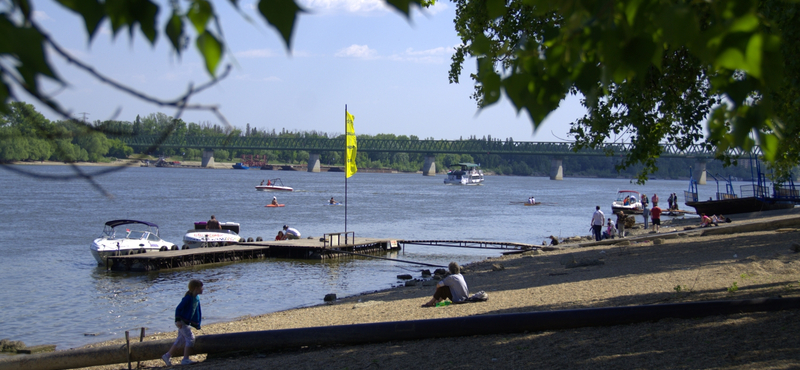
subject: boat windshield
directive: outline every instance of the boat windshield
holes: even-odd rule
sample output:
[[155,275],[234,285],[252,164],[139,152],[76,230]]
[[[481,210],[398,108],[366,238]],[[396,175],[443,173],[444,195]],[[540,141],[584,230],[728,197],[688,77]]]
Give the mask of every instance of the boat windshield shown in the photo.
[[633,198],[634,202],[638,197],[639,193],[638,192],[626,191],[619,191],[618,194],[617,201],[623,201],[627,198],[625,197],[629,197]]
[[149,233],[145,231],[135,230],[130,230],[127,234],[126,239],[142,239],[146,237]]

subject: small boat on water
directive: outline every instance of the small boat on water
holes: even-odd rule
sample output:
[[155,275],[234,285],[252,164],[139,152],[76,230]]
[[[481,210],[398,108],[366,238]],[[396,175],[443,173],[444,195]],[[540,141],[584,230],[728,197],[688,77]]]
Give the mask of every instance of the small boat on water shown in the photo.
[[105,264],[108,256],[116,256],[151,252],[158,251],[177,250],[178,246],[172,243],[162,240],[159,236],[159,230],[157,225],[151,222],[121,219],[106,222],[101,236],[95,239],[90,246],[90,251],[99,264]]
[[542,203],[543,202],[528,203],[526,202],[522,204],[525,206],[532,206],[541,205]]
[[452,167],[460,167],[460,169],[450,170],[444,180],[444,184],[465,185],[482,185],[484,181],[484,176],[479,164],[469,163],[459,163],[451,166]]
[[236,163],[237,164],[232,165],[233,169],[241,169],[245,170],[249,169],[249,167],[240,162]]
[[617,199],[612,202],[612,212],[615,213],[621,212],[624,214],[641,214],[643,211],[641,200],[641,195],[638,191],[628,190],[620,190],[617,195]]
[[183,245],[181,249],[216,247],[220,247],[246,241],[239,235],[240,229],[240,224],[232,222],[220,222],[221,229],[206,229],[207,222],[194,222],[194,228],[187,231],[183,238]]
[[269,204],[265,205],[265,207],[283,207],[286,205],[284,204]]
[[273,179],[269,179],[266,184],[262,183],[254,188],[258,191],[293,191],[292,187],[285,186],[280,178]]

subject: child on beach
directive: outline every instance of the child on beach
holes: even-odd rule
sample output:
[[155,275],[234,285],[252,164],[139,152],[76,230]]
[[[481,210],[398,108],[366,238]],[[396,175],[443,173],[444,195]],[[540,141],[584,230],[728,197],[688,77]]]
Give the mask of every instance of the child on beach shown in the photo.
[[188,285],[188,290],[183,298],[176,308],[175,315],[175,324],[178,329],[178,335],[173,345],[167,353],[162,356],[162,359],[167,366],[171,366],[171,354],[176,352],[183,346],[183,358],[180,365],[185,365],[194,363],[189,357],[191,349],[195,342],[195,337],[190,328],[191,325],[200,331],[202,314],[198,295],[203,294],[203,284],[201,281],[192,279]]

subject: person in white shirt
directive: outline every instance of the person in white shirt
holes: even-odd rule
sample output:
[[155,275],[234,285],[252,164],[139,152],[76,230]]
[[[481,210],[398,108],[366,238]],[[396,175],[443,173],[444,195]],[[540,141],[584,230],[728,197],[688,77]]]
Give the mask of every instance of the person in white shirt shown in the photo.
[[288,227],[288,225],[284,225],[283,227],[284,233],[284,239],[299,239],[301,236],[300,232],[297,229]]
[[593,230],[595,237],[596,241],[602,240],[602,235],[601,230],[603,225],[605,221],[604,213],[600,210],[600,206],[598,205],[592,217],[591,226]]

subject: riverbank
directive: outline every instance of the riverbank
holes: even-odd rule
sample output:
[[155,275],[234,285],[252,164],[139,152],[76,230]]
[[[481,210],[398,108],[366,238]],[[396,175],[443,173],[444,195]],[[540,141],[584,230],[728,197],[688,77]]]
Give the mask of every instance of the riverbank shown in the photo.
[[[722,234],[704,236],[691,224],[666,226],[661,233],[628,238],[621,244],[576,243],[561,245],[559,250],[494,258],[464,267],[464,276],[472,292],[482,290],[490,294],[487,302],[432,308],[420,308],[434,290],[429,286],[410,286],[341,299],[334,304],[283,311],[205,326],[197,335],[324,326],[570,309],[771,297],[800,297],[800,255],[793,250],[800,235],[800,224],[795,213],[766,217],[740,216],[731,224],[709,229]],[[328,368],[407,368],[421,366],[437,368],[525,368],[530,367],[559,368],[791,368],[800,365],[800,346],[795,339],[800,327],[800,310],[718,316],[690,320],[668,319],[651,323],[518,334],[467,337],[317,348],[240,355],[224,358],[208,358],[204,355],[193,356],[199,363],[193,369]],[[748,227],[735,228],[753,221],[775,223],[792,220],[793,226],[769,230],[747,231]],[[566,268],[571,259],[603,262],[591,266]],[[173,339],[176,333],[149,334],[145,340]],[[161,361],[144,361],[143,366],[164,366]],[[118,369],[118,365],[101,367],[95,369]]]

